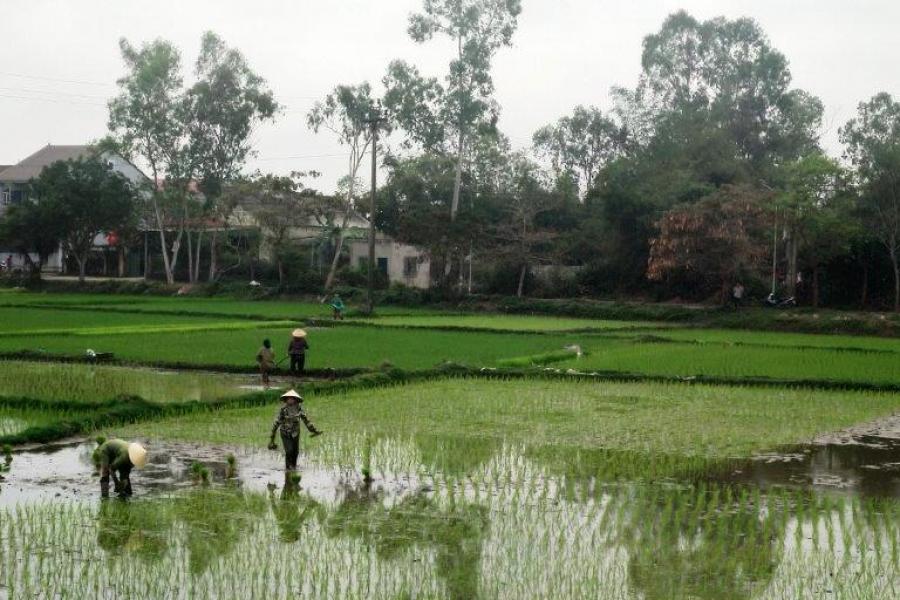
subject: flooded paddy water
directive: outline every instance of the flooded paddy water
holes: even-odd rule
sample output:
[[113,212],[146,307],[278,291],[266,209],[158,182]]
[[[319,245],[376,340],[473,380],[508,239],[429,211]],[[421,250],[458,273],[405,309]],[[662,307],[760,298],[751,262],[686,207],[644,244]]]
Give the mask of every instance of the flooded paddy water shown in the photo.
[[[594,454],[576,473],[560,466],[566,462],[502,443],[468,446],[441,442],[440,453],[419,439],[322,436],[300,462],[299,481],[284,475],[280,453],[263,450],[146,440],[151,464],[134,474],[135,499],[99,499],[99,485],[91,459],[94,441],[17,452],[0,490],[0,597],[207,597],[476,598],[824,598],[896,598],[900,585],[900,447],[892,438],[863,436],[711,465],[705,474],[627,479],[588,475],[613,470],[602,462],[623,460],[613,455]],[[210,484],[200,483],[191,468],[198,461],[211,470]],[[235,456],[235,477],[228,477],[227,455]]]

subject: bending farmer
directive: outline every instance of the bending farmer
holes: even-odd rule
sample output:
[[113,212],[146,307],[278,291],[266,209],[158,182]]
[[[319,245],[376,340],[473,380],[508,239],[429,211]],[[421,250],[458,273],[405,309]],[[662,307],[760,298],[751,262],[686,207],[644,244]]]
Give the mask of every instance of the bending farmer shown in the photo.
[[142,468],[146,465],[147,451],[139,443],[130,443],[120,439],[113,439],[103,443],[97,450],[100,457],[101,475],[101,495],[106,498],[109,494],[109,481],[111,475],[114,485],[114,491],[123,497],[132,495],[132,489],[130,479],[130,473],[133,467]]
[[294,390],[290,390],[281,396],[283,404],[276,416],[272,429],[268,448],[272,450],[276,449],[275,436],[279,429],[285,455],[285,469],[291,471],[296,469],[299,450],[300,422],[302,422],[314,437],[323,433],[315,427],[306,416],[301,404],[303,398]]
[[309,346],[307,339],[307,333],[302,329],[295,329],[292,334],[292,339],[288,347],[288,354],[290,357],[290,370],[292,374],[298,375],[303,373],[305,366],[305,353]]
[[342,300],[338,294],[335,294],[330,304],[333,310],[333,320],[343,320],[343,313],[345,309],[345,306]]

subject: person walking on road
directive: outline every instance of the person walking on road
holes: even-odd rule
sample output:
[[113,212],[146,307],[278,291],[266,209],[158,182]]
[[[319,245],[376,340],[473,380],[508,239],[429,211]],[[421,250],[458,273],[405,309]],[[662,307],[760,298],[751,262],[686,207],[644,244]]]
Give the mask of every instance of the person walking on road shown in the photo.
[[295,329],[292,333],[292,338],[289,344],[287,352],[290,357],[290,370],[292,374],[297,375],[303,374],[305,367],[305,354],[309,347],[306,330],[301,329]]
[[263,344],[256,355],[256,359],[259,366],[261,381],[264,388],[268,389],[270,386],[269,374],[275,367],[275,354],[271,347],[271,343],[269,339],[264,339]]
[[268,448],[272,450],[277,449],[275,438],[276,433],[280,432],[285,458],[285,467],[287,471],[296,471],[299,450],[300,422],[306,427],[313,438],[323,433],[313,425],[304,412],[302,405],[303,398],[299,393],[292,389],[281,396],[282,405],[277,414],[272,427]]
[[732,292],[732,306],[736,309],[742,305],[745,292],[745,289],[742,282],[738,281],[734,286]]
[[109,494],[109,482],[111,477],[114,484],[114,491],[121,497],[129,497],[133,494],[130,478],[132,468],[142,469],[145,465],[147,458],[147,452],[140,444],[119,439],[113,439],[105,442],[97,448],[97,452],[100,457],[101,479],[101,495],[107,498]]

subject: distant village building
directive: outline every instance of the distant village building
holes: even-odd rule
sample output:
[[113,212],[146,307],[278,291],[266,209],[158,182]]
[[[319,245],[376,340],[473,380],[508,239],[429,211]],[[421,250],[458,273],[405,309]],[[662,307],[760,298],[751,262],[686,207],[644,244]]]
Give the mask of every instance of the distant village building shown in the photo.
[[[55,162],[87,156],[92,151],[89,145],[48,145],[14,165],[0,167],[0,220],[9,207],[24,201],[29,181],[39,176],[42,170]],[[418,248],[397,242],[381,232],[376,232],[376,268],[386,275],[389,282],[425,289],[431,284],[430,262],[425,254]],[[311,215],[306,225],[292,229],[288,236],[298,247],[305,248],[318,269],[325,270],[330,266],[330,258],[319,250],[325,247],[332,256],[335,224],[343,221],[343,213],[337,213],[328,221]],[[352,213],[346,230],[343,253],[349,258],[349,267],[364,270],[368,264],[368,242],[369,220],[357,213]],[[227,224],[219,218],[205,218],[202,223],[194,223],[193,227],[208,233],[239,229],[259,231],[260,226],[254,215],[255,208],[249,200],[237,205]],[[124,259],[124,274],[140,277],[153,257],[149,255],[148,240],[156,244],[157,226],[152,220],[144,223],[141,229],[144,240],[140,248],[129,248]],[[147,185],[152,183],[139,169],[123,157],[113,153],[103,153],[103,158],[108,161],[112,169],[136,184]],[[10,248],[4,248],[0,241],[0,260],[5,265],[10,258],[13,268],[25,269],[27,265],[26,259]],[[47,272],[60,273],[65,271],[65,258],[61,249],[49,258],[43,267]],[[116,242],[115,235],[103,234],[95,240],[96,252],[101,255],[109,251],[111,244]],[[265,260],[271,259],[271,249],[261,246],[258,258]],[[200,195],[194,184],[189,191]],[[156,182],[157,187],[163,187],[165,182]]]
[[[70,160],[88,156],[93,151],[89,145],[47,145],[15,165],[0,167],[0,220],[9,208],[24,201],[29,181],[39,176],[44,168],[56,162]],[[119,173],[134,184],[141,184],[149,181],[143,173],[131,163],[117,154],[106,152],[101,155],[108,163],[113,170]],[[27,260],[12,249],[0,247],[0,259],[5,265],[9,259],[14,268],[25,268]],[[44,267],[47,272],[63,272],[65,265],[65,259],[61,248],[48,259]],[[104,249],[109,246],[109,240],[106,235],[100,235],[95,241],[95,246],[99,249]]]

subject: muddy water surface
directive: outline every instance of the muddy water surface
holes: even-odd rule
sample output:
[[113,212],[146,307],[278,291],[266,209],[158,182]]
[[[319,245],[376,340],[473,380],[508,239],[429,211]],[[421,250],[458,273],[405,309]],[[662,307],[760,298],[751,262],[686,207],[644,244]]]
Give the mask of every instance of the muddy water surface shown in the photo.
[[[195,462],[209,468],[211,484],[236,486],[249,491],[267,491],[273,486],[281,487],[285,480],[283,456],[280,452],[223,446],[156,441],[145,442],[149,458],[145,468],[132,470],[131,479],[135,495],[156,495],[197,486],[199,482],[191,470]],[[16,453],[8,471],[0,483],[0,508],[47,500],[99,500],[99,473],[92,461],[92,454],[97,444],[91,441],[46,446]],[[336,502],[350,488],[363,482],[363,475],[350,469],[316,467],[301,458],[298,469],[305,492],[320,502]],[[415,476],[399,475],[386,480],[372,481],[368,487],[375,492],[401,497],[416,487]],[[227,458],[231,454],[236,458],[236,472],[229,478]]]

